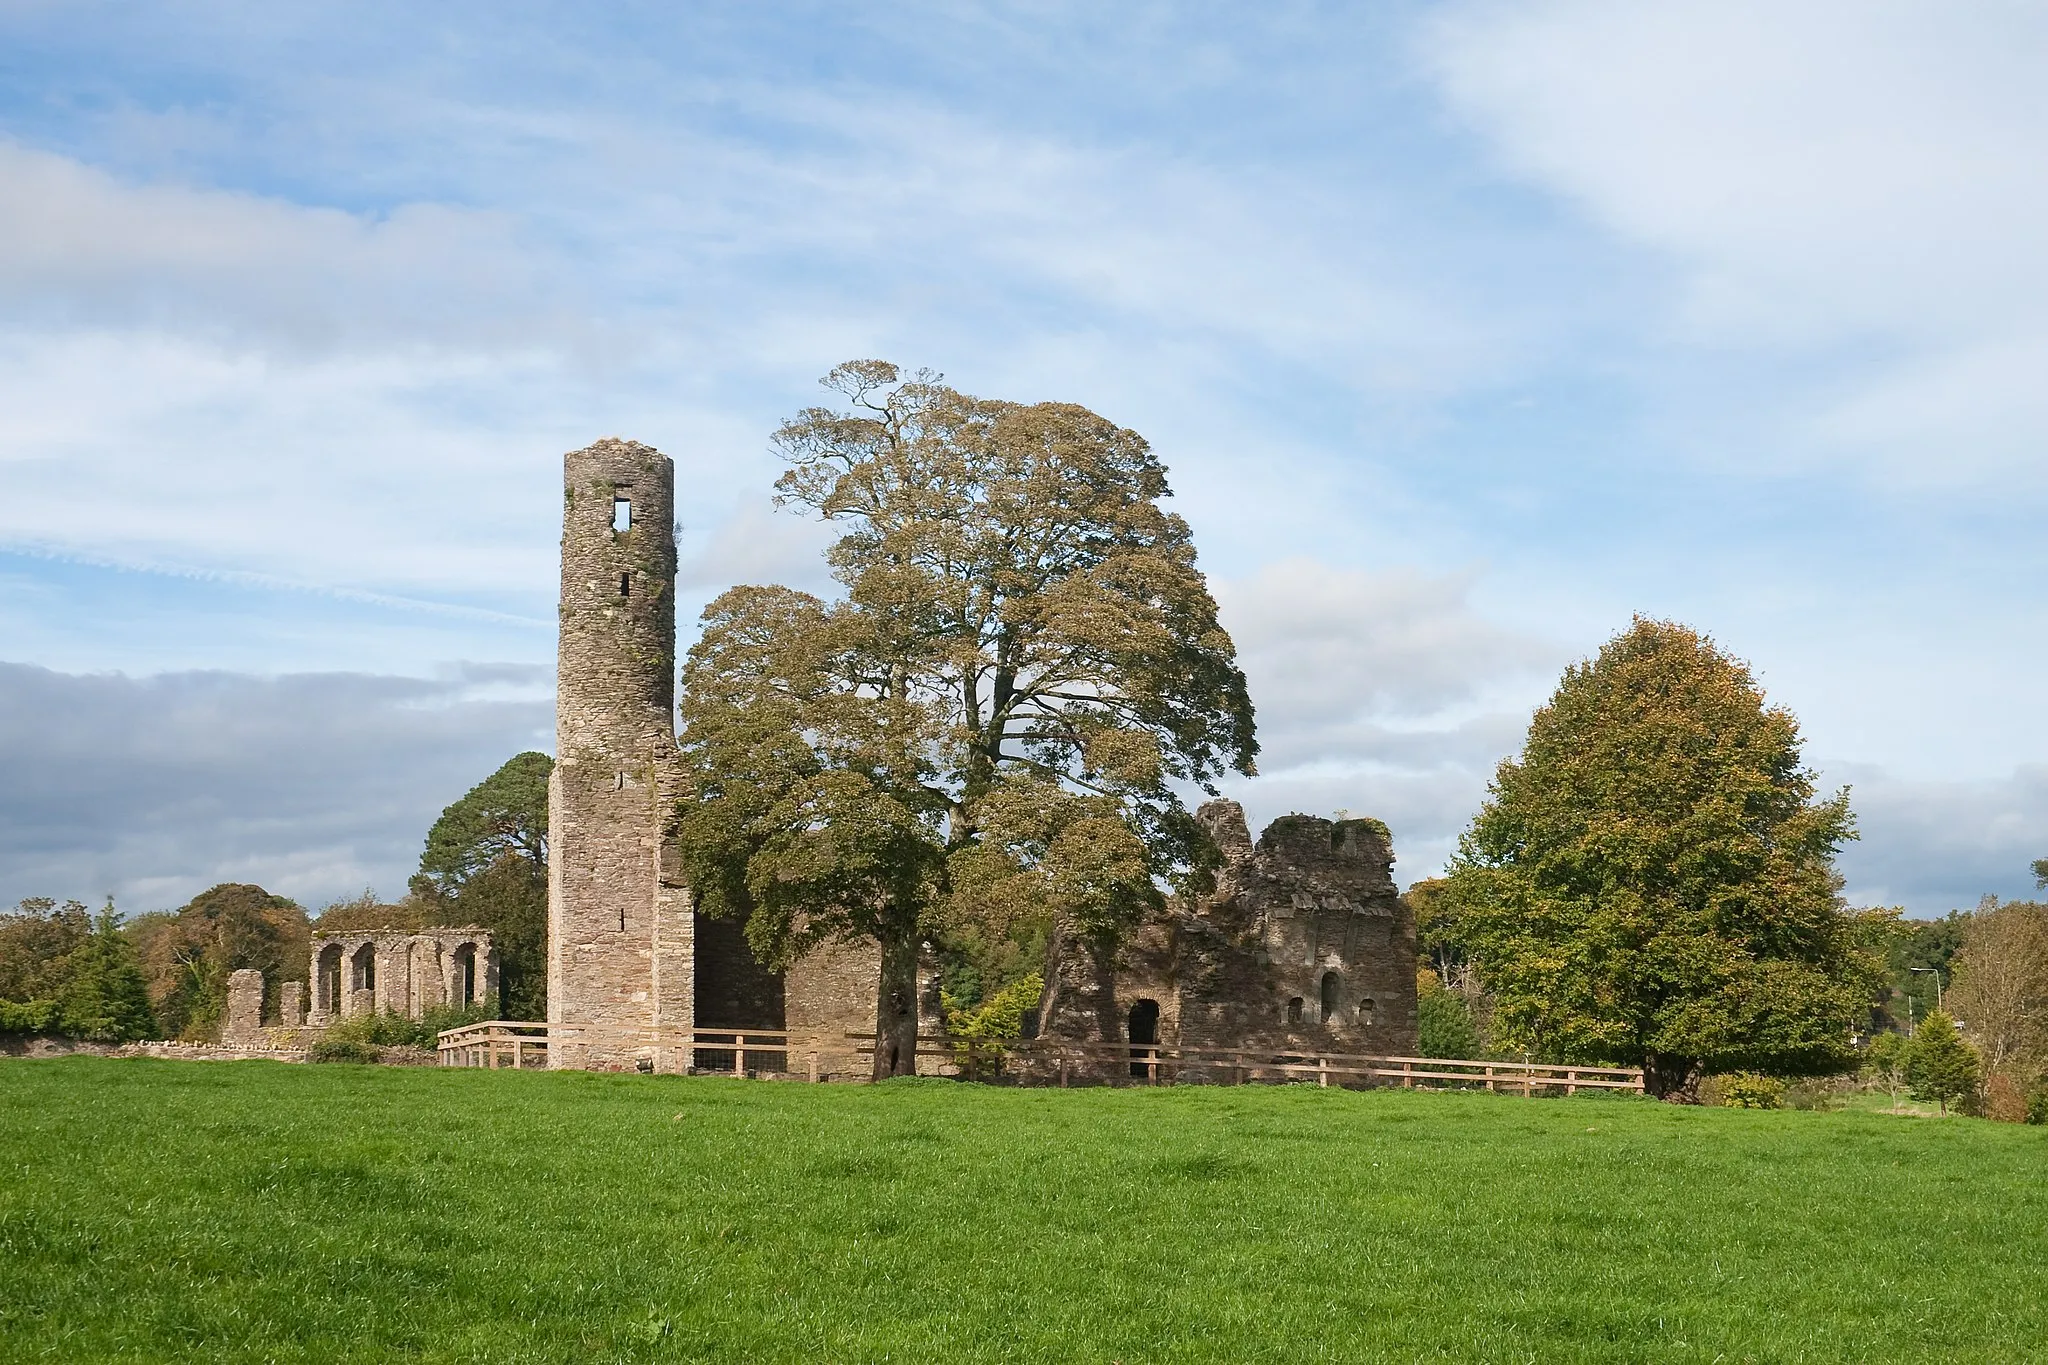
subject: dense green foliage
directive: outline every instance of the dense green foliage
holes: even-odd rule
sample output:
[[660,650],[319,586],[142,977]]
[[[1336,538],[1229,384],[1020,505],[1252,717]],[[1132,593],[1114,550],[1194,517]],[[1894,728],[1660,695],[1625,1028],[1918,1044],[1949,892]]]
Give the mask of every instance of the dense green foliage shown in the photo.
[[1527,1047],[1541,1057],[1642,1065],[1654,1094],[1684,1093],[1704,1071],[1754,1070],[1779,1075],[1826,1073],[1853,1067],[1852,1033],[1866,1022],[1882,976],[1877,950],[1885,924],[1844,911],[1832,859],[1854,831],[1846,793],[1816,800],[1813,773],[1801,765],[1797,725],[1789,713],[1766,705],[1746,667],[1685,626],[1640,619],[1590,661],[1574,666],[1533,720],[1522,755],[1503,762],[1454,862],[1445,894],[1459,940],[1471,954],[1495,1004],[1496,1045]]
[[990,402],[874,361],[842,365],[824,381],[848,407],[807,409],[780,428],[776,443],[789,462],[779,496],[842,527],[827,557],[845,595],[833,602],[782,587],[735,587],[710,603],[682,674],[681,743],[692,786],[679,814],[679,845],[703,911],[743,915],[757,956],[780,967],[827,940],[880,945],[876,1074],[912,1068],[918,947],[970,924],[994,944],[1022,920],[1102,946],[1162,902],[1162,884],[1198,876],[1216,855],[1180,795],[1231,770],[1250,773],[1256,749],[1251,703],[1183,520],[1159,506],[1169,492],[1164,468],[1141,437],[1075,405]]
[[495,1011],[486,1004],[472,1006],[446,1005],[428,1009],[417,1019],[392,1011],[372,1011],[348,1017],[329,1027],[324,1036],[328,1039],[349,1041],[376,1047],[432,1048],[439,1032],[495,1017]]
[[1749,1072],[1738,1072],[1717,1078],[1721,1103],[1731,1108],[1754,1109],[1777,1109],[1784,1106],[1786,1087],[1782,1080]]
[[1919,1020],[1936,1010],[1941,996],[1937,980],[1944,984],[1953,978],[1953,959],[1961,946],[1964,930],[1971,912],[1954,909],[1943,917],[1927,920],[1900,919],[1886,945],[1886,987],[1875,1024],[1909,1033]]
[[1969,1105],[1982,1080],[1981,1063],[1974,1049],[1961,1036],[1953,1020],[1939,1009],[1919,1024],[1907,1047],[1905,1066],[1907,1082],[1915,1099],[1939,1102],[1944,1111],[1953,1104]]
[[79,903],[33,899],[0,916],[0,1033],[59,1035],[97,1042],[121,1042],[153,1036],[159,1029],[134,944],[121,928],[110,903],[95,918]]
[[1474,1059],[1483,1056],[1483,1047],[1469,1002],[1462,994],[1445,986],[1433,970],[1425,969],[1419,976],[1417,1001],[1418,1051],[1420,1056],[1454,1059]]
[[546,1019],[548,782],[553,760],[539,752],[519,753],[444,810],[428,834],[420,866],[407,899],[421,920],[448,926],[472,925],[490,931],[499,954],[501,1000],[497,1008],[507,1018],[539,1021]]
[[946,1033],[956,1041],[955,1058],[965,1077],[984,1080],[997,1074],[1005,1051],[1002,1045],[1023,1036],[1025,1019],[1037,1008],[1043,993],[1043,978],[1034,972],[1017,979],[992,994],[986,1001],[972,1007],[942,990],[942,1004],[946,1017]]
[[0,1063],[0,1360],[307,1364],[311,1362],[856,1361],[1778,1360],[2025,1359],[2048,1337],[2039,1273],[2048,1256],[2048,1133],[2013,1124],[1673,1107],[1635,1101],[1245,1087],[1026,1091],[926,1081],[855,1087],[557,1073],[74,1060]]
[[428,832],[419,870],[445,892],[452,892],[506,855],[516,855],[535,867],[547,862],[548,788],[553,759],[543,753],[528,751],[514,756],[442,812]]

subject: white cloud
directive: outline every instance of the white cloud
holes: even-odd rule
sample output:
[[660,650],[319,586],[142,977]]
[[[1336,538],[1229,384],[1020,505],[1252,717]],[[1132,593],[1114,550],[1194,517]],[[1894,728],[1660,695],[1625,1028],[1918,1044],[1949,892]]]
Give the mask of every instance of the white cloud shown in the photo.
[[2038,96],[2048,53],[2048,13],[2031,6],[1946,7],[1842,0],[1787,6],[1762,0],[1647,6],[1618,0],[1557,0],[1542,4],[1470,4],[1448,11],[1430,30],[1429,61],[1448,96],[1494,144],[1510,168],[1561,193],[1615,232],[1666,257],[1680,272],[1679,335],[1727,349],[1853,349],[1852,377],[1808,393],[1796,436],[1870,462],[1890,480],[1947,482],[2036,469],[2048,432],[2036,359],[2048,342],[2048,273],[2040,268],[2040,242],[2048,239],[2048,181],[2040,173],[2048,107]]
[[503,213],[424,203],[405,204],[384,215],[359,214],[210,188],[128,183],[77,161],[0,140],[0,299],[18,321],[32,315],[62,326],[132,326],[203,335],[231,344],[318,350],[338,344],[456,341],[467,348],[497,349],[514,323],[515,346],[531,346],[537,318],[544,315],[550,277],[518,242],[514,219]]
[[1520,747],[1530,707],[1542,696],[1566,652],[1558,645],[1487,621],[1468,602],[1469,578],[1398,571],[1371,572],[1296,558],[1270,565],[1248,578],[1215,583],[1222,619],[1236,642],[1259,718],[1261,777],[1229,783],[1229,793],[1245,803],[1255,825],[1295,809],[1327,814],[1341,808],[1383,819],[1392,829],[1405,881],[1434,871],[1475,809],[1496,763]]

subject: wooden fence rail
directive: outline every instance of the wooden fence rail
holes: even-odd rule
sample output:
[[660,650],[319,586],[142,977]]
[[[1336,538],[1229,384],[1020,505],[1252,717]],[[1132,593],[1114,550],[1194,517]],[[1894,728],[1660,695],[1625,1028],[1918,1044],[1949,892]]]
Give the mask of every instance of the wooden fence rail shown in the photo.
[[[1058,1039],[980,1040],[920,1034],[915,1054],[979,1074],[1008,1073],[1020,1080],[1068,1085],[1077,1080],[1138,1080],[1153,1084],[1184,1080],[1216,1083],[1316,1080],[1320,1086],[1347,1082],[1417,1084],[1514,1091],[1530,1096],[1542,1091],[1610,1090],[1642,1093],[1641,1069],[1385,1055],[1300,1052],[1262,1048],[1207,1048],[1138,1043],[1091,1043]],[[842,1063],[856,1076],[874,1044],[874,1034],[809,1034],[785,1030],[653,1029],[639,1031],[649,1067],[656,1051],[673,1050],[681,1069],[732,1074],[805,1074],[815,1082],[826,1072],[825,1062]],[[537,1023],[490,1021],[447,1030],[437,1037],[441,1065],[491,1068],[546,1066],[549,1037],[570,1037],[576,1029]]]

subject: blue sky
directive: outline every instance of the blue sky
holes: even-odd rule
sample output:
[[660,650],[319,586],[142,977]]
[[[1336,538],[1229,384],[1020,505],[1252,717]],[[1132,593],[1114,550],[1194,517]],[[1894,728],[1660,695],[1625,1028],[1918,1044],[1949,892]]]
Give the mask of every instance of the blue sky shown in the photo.
[[686,604],[736,581],[818,581],[818,529],[770,508],[768,434],[839,360],[879,355],[996,397],[1080,401],[1146,434],[1164,456],[1254,684],[1265,772],[1236,790],[1257,822],[1292,809],[1377,813],[1393,827],[1404,881],[1436,868],[1559,671],[1644,611],[1708,629],[1798,715],[1826,781],[1852,784],[1865,836],[1843,859],[1851,898],[1929,913],[2031,888],[2025,864],[2048,851],[2042,512],[2048,503],[2047,12],[2024,6],[1506,4],[1502,5],[546,6],[14,5],[0,11],[0,758],[0,896],[116,894],[132,910],[176,903],[216,879],[254,880],[309,902],[402,884],[432,814],[514,750],[548,743],[559,454],[605,434],[649,441],[678,459]]

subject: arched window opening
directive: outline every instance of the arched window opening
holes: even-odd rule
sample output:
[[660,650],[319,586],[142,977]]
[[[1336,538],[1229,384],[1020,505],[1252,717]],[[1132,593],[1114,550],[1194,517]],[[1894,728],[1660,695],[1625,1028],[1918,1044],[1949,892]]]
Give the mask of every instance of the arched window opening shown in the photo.
[[1374,1015],[1374,1001],[1370,998],[1365,998],[1360,1001],[1357,1010],[1359,1025],[1368,1027],[1372,1024]]
[[1320,989],[1320,1004],[1321,1022],[1328,1024],[1338,1015],[1341,984],[1340,976],[1336,971],[1323,973]]
[[374,945],[364,945],[353,955],[352,989],[358,991],[374,991],[376,987],[376,965]]
[[1135,1077],[1150,1077],[1156,1062],[1156,1052],[1150,1050],[1158,1045],[1160,1006],[1154,999],[1138,999],[1133,1005],[1128,1016],[1128,1041],[1132,1046],[1130,1074]]
[[314,985],[315,1009],[330,1014],[339,1013],[341,1004],[344,954],[340,944],[330,944],[321,951]]
[[476,947],[472,944],[464,944],[456,951],[455,966],[455,994],[457,1003],[466,1007],[476,1003]]
[[1304,1001],[1302,997],[1291,997],[1287,1003],[1286,1012],[1287,1023],[1291,1026],[1298,1026],[1303,1022],[1304,1012]]

